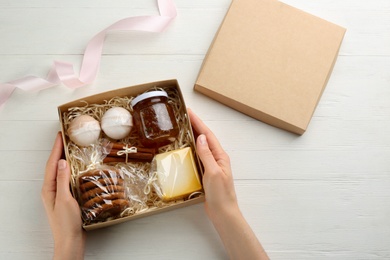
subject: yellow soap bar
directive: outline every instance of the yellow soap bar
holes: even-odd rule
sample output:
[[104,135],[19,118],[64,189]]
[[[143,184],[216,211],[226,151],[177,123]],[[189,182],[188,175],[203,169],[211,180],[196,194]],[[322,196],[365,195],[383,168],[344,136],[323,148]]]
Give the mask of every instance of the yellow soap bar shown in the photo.
[[191,149],[187,147],[187,148],[180,149],[156,155],[155,157],[157,169],[158,182],[161,189],[162,197],[163,200],[167,201],[184,197],[194,192],[201,190],[202,187]]

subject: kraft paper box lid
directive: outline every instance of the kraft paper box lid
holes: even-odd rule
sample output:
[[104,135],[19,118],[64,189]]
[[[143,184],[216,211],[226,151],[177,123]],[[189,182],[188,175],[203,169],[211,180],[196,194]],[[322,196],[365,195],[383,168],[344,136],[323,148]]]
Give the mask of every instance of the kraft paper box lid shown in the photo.
[[314,16],[275,0],[234,0],[206,56],[195,85],[195,90],[248,115],[269,124],[299,134],[303,134],[307,128],[313,114],[329,78],[337,57],[340,46],[346,30],[339,26]]

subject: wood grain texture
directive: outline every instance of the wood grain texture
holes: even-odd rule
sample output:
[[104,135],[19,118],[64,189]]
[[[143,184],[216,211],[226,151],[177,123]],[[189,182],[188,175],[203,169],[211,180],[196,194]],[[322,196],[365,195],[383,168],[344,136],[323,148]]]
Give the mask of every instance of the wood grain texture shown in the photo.
[[[40,200],[40,192],[45,164],[59,127],[57,106],[75,99],[116,88],[163,79],[178,78],[186,102],[213,130],[231,157],[236,189],[242,211],[272,259],[390,259],[390,253],[390,26],[390,0],[361,1],[307,0],[283,0],[288,4],[345,27],[347,31],[335,68],[306,133],[300,137],[261,123],[193,91],[193,86],[207,50],[230,4],[229,0],[191,1],[176,1],[178,16],[170,27],[162,34],[131,32],[113,32],[106,38],[98,79],[90,86],[75,90],[60,86],[39,92],[29,93],[18,90],[0,111],[0,203],[2,210],[0,217],[0,259],[50,259],[53,251],[52,235]],[[111,23],[128,16],[157,14],[156,2],[152,0],[109,0],[61,1],[56,0],[16,1],[0,0],[0,81],[4,82],[28,75],[45,76],[54,59],[73,62],[78,71],[84,49],[89,39]],[[202,205],[196,205],[92,232],[88,236],[86,259],[225,259],[226,255],[218,236],[205,214]]]

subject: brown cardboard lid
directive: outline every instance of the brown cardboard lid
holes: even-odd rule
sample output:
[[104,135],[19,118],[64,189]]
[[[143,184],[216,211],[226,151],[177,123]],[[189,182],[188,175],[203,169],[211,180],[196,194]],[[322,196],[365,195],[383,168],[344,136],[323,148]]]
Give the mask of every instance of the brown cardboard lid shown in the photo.
[[299,134],[303,133],[307,127],[328,80],[335,62],[345,32],[344,28],[331,23],[275,0],[234,0],[207,54],[195,85],[195,89],[217,100],[242,112],[267,123]]

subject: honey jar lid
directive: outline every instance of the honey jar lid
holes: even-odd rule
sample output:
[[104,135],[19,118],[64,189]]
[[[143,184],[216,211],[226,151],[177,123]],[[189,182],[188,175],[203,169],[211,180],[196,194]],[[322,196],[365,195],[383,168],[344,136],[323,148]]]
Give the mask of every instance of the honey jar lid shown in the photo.
[[131,101],[131,106],[133,107],[139,102],[146,99],[154,97],[159,97],[163,96],[164,97],[168,97],[168,93],[162,90],[158,90],[160,91],[152,91],[144,93],[138,96]]

